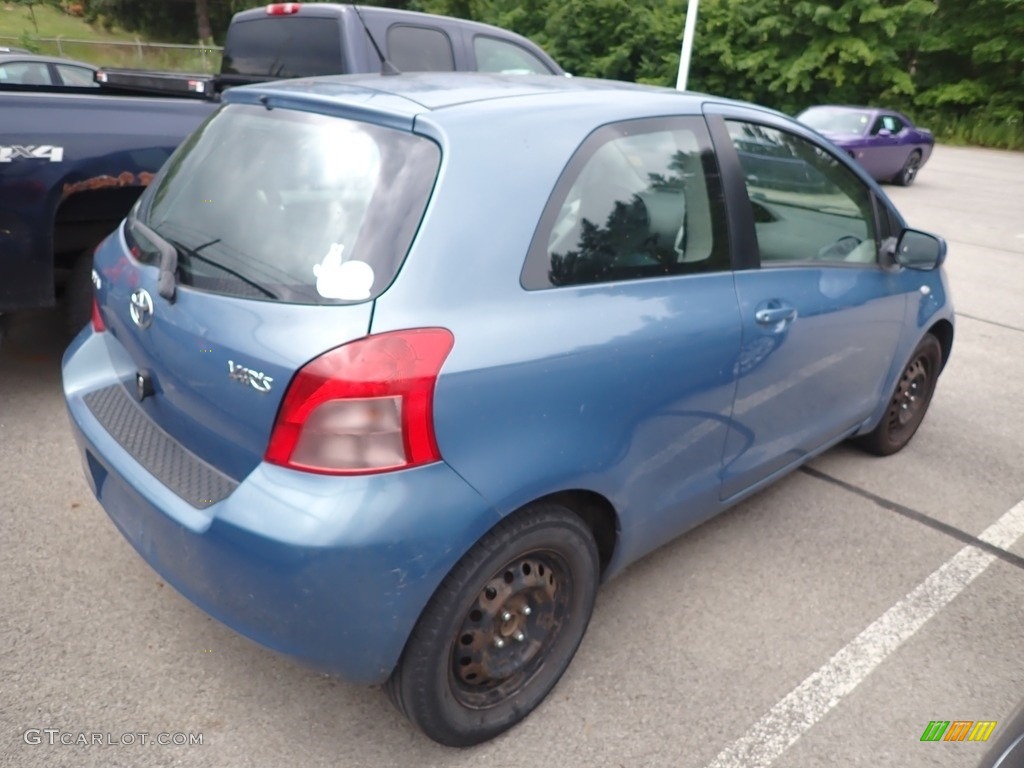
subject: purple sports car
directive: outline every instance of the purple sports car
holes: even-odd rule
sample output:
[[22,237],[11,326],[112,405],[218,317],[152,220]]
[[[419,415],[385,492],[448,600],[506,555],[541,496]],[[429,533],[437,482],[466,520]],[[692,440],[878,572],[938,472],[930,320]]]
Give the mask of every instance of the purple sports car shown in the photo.
[[913,183],[919,170],[930,157],[935,140],[929,130],[916,127],[907,116],[897,111],[864,107],[838,106],[818,106],[809,108],[797,116],[798,120],[818,131],[862,165],[874,179],[907,186]]

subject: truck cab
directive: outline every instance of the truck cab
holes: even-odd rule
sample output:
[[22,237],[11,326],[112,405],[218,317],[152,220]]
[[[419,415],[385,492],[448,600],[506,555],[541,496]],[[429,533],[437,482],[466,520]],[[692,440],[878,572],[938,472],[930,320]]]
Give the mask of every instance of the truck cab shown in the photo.
[[533,42],[512,32],[488,25],[455,18],[384,8],[321,3],[276,3],[234,15],[226,38],[221,72],[217,80],[217,91],[233,85],[326,74],[366,73],[381,70],[381,61],[374,45],[399,72],[437,71],[474,71],[531,74],[565,74],[558,64]]

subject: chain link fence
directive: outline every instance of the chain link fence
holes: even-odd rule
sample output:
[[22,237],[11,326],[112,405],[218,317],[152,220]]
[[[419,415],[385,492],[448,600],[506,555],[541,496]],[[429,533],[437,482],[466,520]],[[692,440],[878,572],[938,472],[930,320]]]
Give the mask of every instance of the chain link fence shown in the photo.
[[95,65],[116,68],[131,68],[211,74],[219,71],[223,49],[221,47],[140,42],[99,42],[58,36],[54,37],[27,38],[0,37],[0,46],[27,48],[41,54],[74,59]]

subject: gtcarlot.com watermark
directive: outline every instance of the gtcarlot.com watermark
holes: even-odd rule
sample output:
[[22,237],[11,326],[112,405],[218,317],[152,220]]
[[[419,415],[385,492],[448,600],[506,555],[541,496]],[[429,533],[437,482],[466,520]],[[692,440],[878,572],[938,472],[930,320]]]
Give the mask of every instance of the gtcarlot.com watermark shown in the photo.
[[67,731],[52,728],[28,728],[22,734],[23,742],[29,745],[100,746],[130,746],[155,744],[161,746],[194,746],[203,744],[203,733],[168,732],[152,733],[144,731],[129,731],[120,733],[106,732]]

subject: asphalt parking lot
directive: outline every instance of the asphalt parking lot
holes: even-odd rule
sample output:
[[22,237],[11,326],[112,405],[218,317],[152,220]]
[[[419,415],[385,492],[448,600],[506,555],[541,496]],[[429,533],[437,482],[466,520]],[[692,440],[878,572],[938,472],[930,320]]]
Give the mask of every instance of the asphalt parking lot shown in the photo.
[[947,265],[959,318],[953,352],[924,425],[907,451],[883,460],[842,445],[767,490],[650,556],[604,587],[588,634],[570,670],[546,702],[519,727],[483,746],[459,752],[429,743],[392,709],[383,693],[327,679],[247,642],[207,617],[162,583],[118,534],[87,488],[70,435],[60,391],[59,360],[65,342],[55,310],[12,316],[0,356],[0,763],[21,768],[144,766],[596,766],[700,768],[962,767],[974,765],[986,747],[978,743],[920,742],[930,720],[1002,720],[1024,696],[1024,324],[1024,154],[939,147],[912,189],[886,188],[911,224],[946,235],[951,248]]

